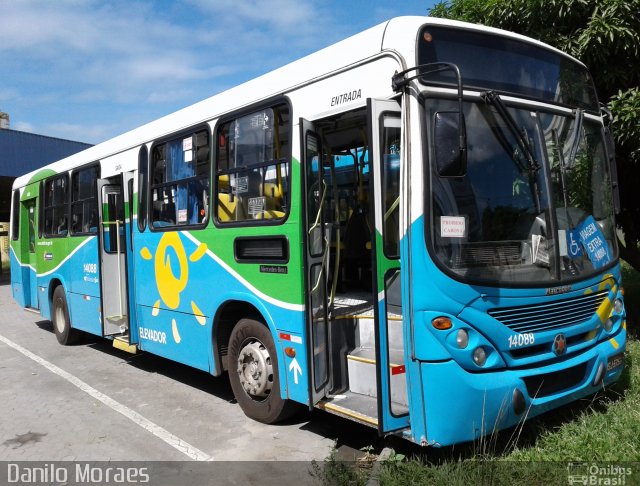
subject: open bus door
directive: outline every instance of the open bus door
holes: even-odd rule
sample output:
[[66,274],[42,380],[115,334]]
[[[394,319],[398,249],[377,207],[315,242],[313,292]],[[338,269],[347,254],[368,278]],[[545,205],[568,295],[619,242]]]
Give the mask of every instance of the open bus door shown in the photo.
[[[311,380],[310,405],[377,427],[381,434],[409,426],[406,373],[404,362],[403,328],[400,285],[399,230],[400,217],[399,180],[401,137],[401,111],[398,101],[369,100],[367,111],[359,110],[312,123],[301,119],[302,170],[304,174],[306,265],[308,351]],[[345,185],[347,165],[336,166],[335,151],[343,151],[348,146],[352,154],[359,153],[361,157],[352,170],[358,173],[358,207],[343,216],[340,210],[342,194],[352,186],[351,181]]]
[[306,256],[307,261],[305,278],[308,291],[308,312],[307,323],[310,346],[309,361],[310,367],[311,405],[315,404],[325,396],[329,381],[328,354],[329,350],[328,337],[327,280],[329,246],[323,208],[329,189],[324,180],[321,145],[321,140],[314,130],[312,123],[302,119],[300,120],[305,191],[304,192],[306,212],[305,222]]
[[370,156],[372,162],[375,230],[373,260],[374,295],[377,301],[374,307],[376,338],[378,417],[378,428],[381,433],[409,427],[409,419],[402,311],[400,281],[400,247],[399,243],[400,213],[400,163],[402,134],[401,107],[397,101],[368,99],[367,108],[370,131]]
[[101,309],[103,336],[123,336],[128,334],[129,326],[129,313],[127,267],[127,246],[125,212],[125,201],[127,185],[123,184],[123,178],[113,178],[97,180],[100,247]]

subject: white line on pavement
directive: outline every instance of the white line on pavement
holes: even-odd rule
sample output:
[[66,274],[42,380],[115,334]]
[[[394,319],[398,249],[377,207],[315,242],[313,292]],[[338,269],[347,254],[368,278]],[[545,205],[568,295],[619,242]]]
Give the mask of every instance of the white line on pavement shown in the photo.
[[141,427],[154,435],[169,445],[196,461],[213,461],[212,457],[166,430],[133,410],[97,390],[73,375],[67,372],[5,337],[0,334],[0,340],[6,344],[47,369],[66,380],[78,388],[92,397],[98,400],[113,410],[123,415]]

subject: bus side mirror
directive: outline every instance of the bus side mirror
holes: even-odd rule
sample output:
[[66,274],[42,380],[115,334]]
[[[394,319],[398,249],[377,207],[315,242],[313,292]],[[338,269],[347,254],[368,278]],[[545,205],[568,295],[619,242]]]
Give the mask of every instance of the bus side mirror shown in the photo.
[[434,142],[436,166],[440,177],[461,177],[466,176],[467,164],[466,130],[464,122],[464,115],[460,112],[436,112],[435,117]]

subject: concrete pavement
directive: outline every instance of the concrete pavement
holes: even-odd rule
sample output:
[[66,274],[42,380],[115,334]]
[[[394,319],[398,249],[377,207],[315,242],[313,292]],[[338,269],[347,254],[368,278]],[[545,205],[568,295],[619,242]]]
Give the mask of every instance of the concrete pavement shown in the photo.
[[79,345],[64,347],[57,343],[50,322],[17,306],[11,298],[9,285],[0,283],[0,359],[0,461],[189,461],[199,457],[185,453],[188,448],[203,454],[201,458],[224,461],[321,461],[328,455],[336,440],[342,457],[353,458],[359,448],[378,442],[376,431],[320,411],[303,413],[280,425],[265,425],[248,419],[235,402],[227,377],[214,378],[203,372],[148,354],[131,355],[113,348],[108,340],[89,337]]

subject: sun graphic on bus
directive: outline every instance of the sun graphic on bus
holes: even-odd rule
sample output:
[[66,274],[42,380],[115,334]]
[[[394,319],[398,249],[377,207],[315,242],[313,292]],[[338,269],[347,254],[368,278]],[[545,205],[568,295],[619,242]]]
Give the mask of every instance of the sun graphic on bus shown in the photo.
[[[160,313],[161,300],[169,309],[176,309],[180,306],[181,294],[186,288],[189,277],[189,265],[187,261],[187,255],[178,233],[168,232],[162,236],[154,257],[146,246],[140,252],[141,257],[146,260],[154,260],[155,279],[160,298],[154,304],[152,310],[152,316],[157,317]],[[202,242],[188,258],[192,262],[196,262],[204,256],[207,250],[207,245]],[[191,308],[197,322],[204,326],[206,322],[206,318],[195,302],[191,301]],[[172,318],[172,334],[176,345],[182,341],[176,320]],[[171,262],[172,253],[177,258],[179,269],[178,275],[174,274]]]

